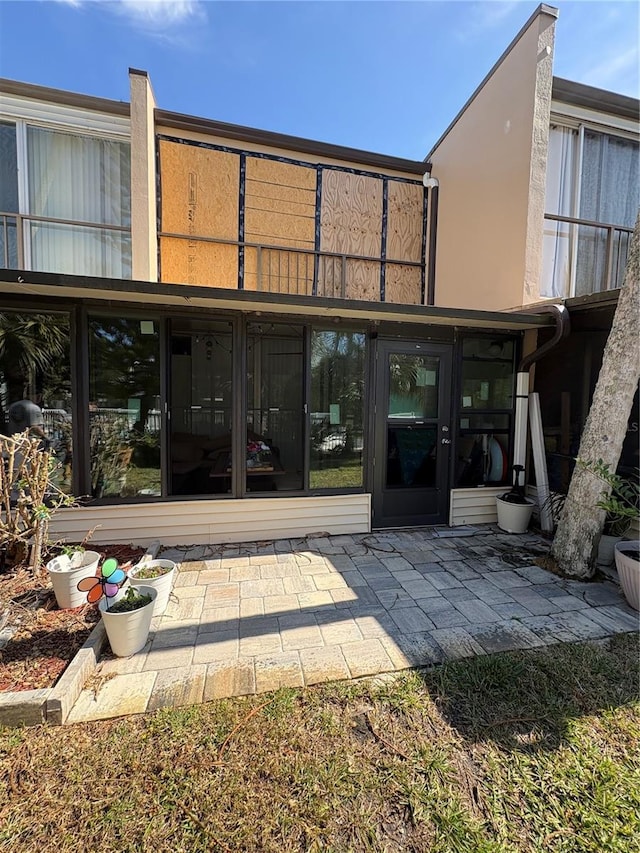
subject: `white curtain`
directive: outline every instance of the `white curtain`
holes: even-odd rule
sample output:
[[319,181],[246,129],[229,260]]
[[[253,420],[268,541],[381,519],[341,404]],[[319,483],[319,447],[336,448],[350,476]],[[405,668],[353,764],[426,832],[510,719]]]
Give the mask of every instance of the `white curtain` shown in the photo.
[[[640,202],[639,147],[636,141],[585,130],[581,181],[580,218],[633,228]],[[581,226],[578,245],[576,288],[576,295],[596,292],[606,289],[606,252],[607,232],[600,228]],[[617,233],[614,238],[613,266],[611,287],[621,287],[629,241],[629,236]]]
[[96,227],[89,227],[36,222],[31,223],[31,269],[76,274],[128,278],[131,274],[131,234],[99,228],[103,224],[130,226],[130,151],[128,143],[28,127],[27,132],[28,156],[29,214],[94,223]]
[[[561,216],[572,216],[575,190],[575,170],[577,143],[577,131],[569,128],[552,126],[550,130],[546,186],[546,201],[545,212]],[[566,297],[570,294],[572,240],[575,227],[561,222],[545,220],[543,239],[543,266],[540,297]]]

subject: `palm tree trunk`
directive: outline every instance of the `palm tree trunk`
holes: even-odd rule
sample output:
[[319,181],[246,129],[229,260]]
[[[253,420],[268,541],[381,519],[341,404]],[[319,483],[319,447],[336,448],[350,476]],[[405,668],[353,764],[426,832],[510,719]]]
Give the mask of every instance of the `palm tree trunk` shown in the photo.
[[[640,217],[639,213],[631,241],[624,279],[604,353],[602,364],[589,414],[582,435],[578,458],[587,462],[604,461],[612,472],[617,468],[632,406],[640,377],[640,337],[638,333],[639,305],[640,235]],[[596,505],[602,494],[604,484],[586,467],[579,465],[574,470],[565,504],[553,543],[551,553],[561,571],[569,576],[586,579],[592,576],[598,544],[607,513]]]

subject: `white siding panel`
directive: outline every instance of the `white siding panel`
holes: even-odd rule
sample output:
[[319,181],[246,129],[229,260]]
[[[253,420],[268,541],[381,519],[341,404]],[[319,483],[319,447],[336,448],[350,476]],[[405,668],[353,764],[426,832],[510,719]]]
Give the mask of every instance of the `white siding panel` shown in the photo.
[[157,540],[166,545],[210,544],[296,537],[319,532],[338,533],[364,533],[370,531],[370,494],[292,498],[231,500],[173,501],[160,503],[81,507],[61,510],[51,524],[50,539],[79,542],[94,528],[91,543],[129,543],[147,545]]
[[128,116],[124,116],[99,112],[66,105],[15,96],[3,93],[0,97],[0,113],[3,117],[16,120],[21,119],[38,124],[61,127],[78,131],[89,131],[112,136],[119,136],[130,137],[130,120]]
[[450,526],[486,523],[497,523],[497,513],[495,497],[508,491],[508,487],[501,486],[499,487],[487,487],[452,490],[450,494]]
[[[510,490],[508,486],[503,485],[496,487],[486,487],[452,490],[450,494],[450,527],[470,524],[497,523],[497,508],[495,499],[497,495],[501,495]],[[534,513],[537,513],[537,491],[535,487],[527,486],[526,495],[536,502]]]

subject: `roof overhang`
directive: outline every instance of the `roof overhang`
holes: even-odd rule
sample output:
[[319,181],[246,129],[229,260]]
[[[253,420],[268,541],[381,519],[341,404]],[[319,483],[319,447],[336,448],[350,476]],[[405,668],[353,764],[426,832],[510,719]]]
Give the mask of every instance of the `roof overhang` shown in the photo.
[[387,322],[517,331],[553,325],[553,318],[516,311],[487,311],[382,303],[357,300],[316,297],[188,285],[114,279],[14,270],[0,270],[0,293],[24,300],[42,299],[73,300],[129,305],[133,303],[167,308],[172,306],[218,310],[240,311],[251,314],[278,314],[316,319],[341,320],[371,324]]
[[560,78],[554,76],[552,84],[552,98],[557,101],[633,120],[637,122],[640,118],[640,101],[636,98]]

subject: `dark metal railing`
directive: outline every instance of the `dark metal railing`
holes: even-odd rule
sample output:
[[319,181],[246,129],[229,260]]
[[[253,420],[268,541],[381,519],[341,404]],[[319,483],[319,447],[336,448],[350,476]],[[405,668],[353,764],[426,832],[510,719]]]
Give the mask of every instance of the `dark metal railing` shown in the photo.
[[[604,232],[601,237],[597,236],[593,246],[592,265],[594,269],[602,265],[602,273],[598,276],[600,280],[592,278],[589,282],[576,280],[575,291],[583,294],[606,291],[620,286],[626,263],[633,228],[629,227],[574,217],[545,214],[545,221],[553,222],[573,226],[570,238],[572,244],[579,248],[580,240],[586,241],[587,237],[584,229],[596,229],[596,235]],[[573,275],[580,275],[579,263],[578,268],[572,271]],[[577,263],[577,256],[573,254],[571,264]]]
[[[197,243],[209,243],[243,248],[245,264],[245,288],[260,291],[345,298],[350,280],[350,272],[365,264],[376,264],[378,275],[382,262],[388,268],[395,266],[421,268],[421,262],[385,260],[379,257],[255,243],[161,231],[158,236],[162,238],[188,240],[190,245]],[[255,286],[252,280],[255,276]]]
[[[81,229],[89,229],[101,231],[113,231],[127,234],[131,232],[130,227],[109,224],[59,218],[7,212],[0,211],[0,268],[10,268],[25,269],[25,240],[26,236],[25,223],[42,223],[48,225],[61,225]],[[11,229],[15,229],[14,239],[10,240]]]

